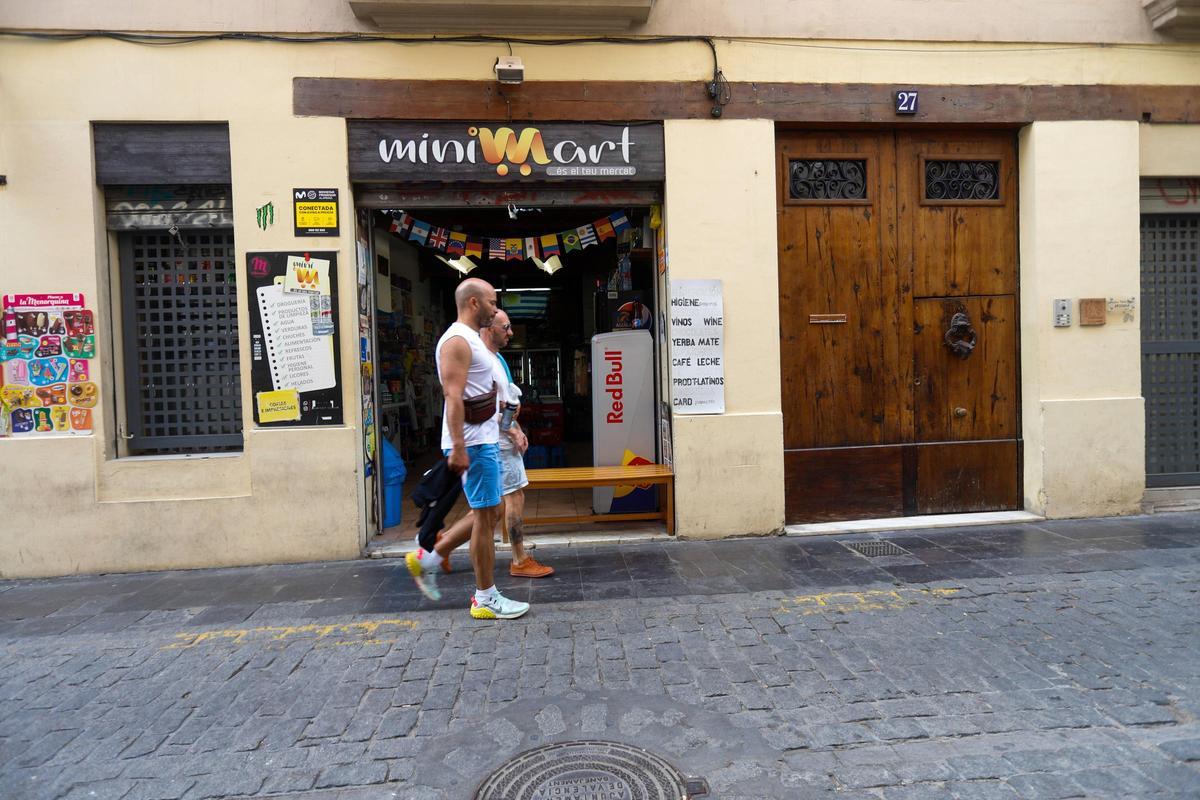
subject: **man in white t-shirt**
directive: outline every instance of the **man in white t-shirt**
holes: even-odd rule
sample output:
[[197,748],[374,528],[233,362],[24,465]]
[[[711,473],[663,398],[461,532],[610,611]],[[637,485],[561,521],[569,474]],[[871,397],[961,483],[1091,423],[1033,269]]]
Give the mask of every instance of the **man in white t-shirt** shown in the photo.
[[[494,544],[492,535],[500,509],[499,436],[495,355],[483,343],[478,330],[491,324],[497,310],[496,290],[483,280],[471,278],[460,283],[455,293],[457,319],[436,344],[435,357],[445,400],[442,430],[442,445],[449,469],[462,475],[464,493],[473,512],[470,549],[477,587],[469,612],[475,619],[514,619],[527,612],[530,604],[509,599],[500,594],[494,584]],[[409,552],[405,562],[421,591],[432,600],[441,599],[436,577],[442,561],[461,542],[447,535],[430,552]],[[480,417],[474,418],[474,406],[479,406]]]
[[[523,535],[524,488],[528,483],[522,456],[528,445],[528,441],[514,414],[512,425],[508,430],[501,429],[499,437],[500,491],[503,502],[503,511],[510,535],[513,556],[509,574],[514,577],[535,578],[549,577],[554,574],[554,569],[541,563],[528,554]],[[504,401],[519,403],[520,390],[512,380],[511,372],[499,351],[512,339],[512,327],[506,311],[498,310],[490,325],[480,329],[481,340],[496,357],[495,380],[499,387],[500,409],[496,420],[502,419]],[[455,522],[438,541],[446,544],[445,552],[447,559],[453,544],[466,542],[474,522],[474,511]],[[437,550],[443,549],[439,543]]]

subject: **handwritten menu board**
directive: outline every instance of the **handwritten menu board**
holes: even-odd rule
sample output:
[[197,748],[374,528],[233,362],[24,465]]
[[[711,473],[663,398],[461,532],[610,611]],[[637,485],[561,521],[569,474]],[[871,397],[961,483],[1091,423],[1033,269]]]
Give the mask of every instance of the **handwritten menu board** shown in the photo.
[[724,322],[722,284],[721,280],[673,280],[670,286],[670,344],[672,400],[674,412],[678,414],[720,414],[725,412],[724,385]]
[[336,289],[336,252],[253,252],[247,254],[251,348],[251,374],[255,422],[260,426],[341,425],[344,419],[341,398]]

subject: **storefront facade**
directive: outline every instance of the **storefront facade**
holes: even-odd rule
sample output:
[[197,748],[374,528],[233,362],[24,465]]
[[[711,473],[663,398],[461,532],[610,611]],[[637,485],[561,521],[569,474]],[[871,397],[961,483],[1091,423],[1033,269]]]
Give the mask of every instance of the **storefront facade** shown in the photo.
[[[678,535],[699,538],[776,533],[789,523],[824,519],[1008,508],[1061,517],[1135,513],[1146,487],[1140,208],[1145,179],[1200,176],[1199,47],[1165,38],[1136,4],[1110,2],[1085,26],[1071,18],[1068,3],[999,5],[986,42],[966,13],[949,2],[916,44],[891,3],[880,2],[876,14],[856,24],[816,7],[808,21],[736,18],[702,3],[723,77],[712,99],[713,52],[703,40],[653,44],[513,45],[528,69],[523,85],[501,88],[490,73],[502,43],[203,41],[179,47],[151,47],[99,38],[60,42],[0,38],[0,241],[0,295],[81,294],[94,317],[91,434],[0,437],[0,577],[357,558],[367,541],[371,487],[364,479],[356,196],[349,121],[505,124],[517,129],[564,122],[662,123],[664,281],[721,279],[724,314],[723,412],[669,414]],[[131,179],[105,178],[105,125],[215,125],[217,146],[195,145],[187,164],[142,164],[152,175],[195,173],[182,210],[210,214],[176,230],[144,229],[233,274],[236,347],[221,356],[236,376],[237,412],[226,452],[156,453],[131,447],[130,364],[145,355],[121,312],[132,249],[113,193]],[[255,421],[252,259],[283,252],[336,261],[336,382],[327,391],[330,418],[301,426]],[[1000,193],[962,214],[931,203],[914,162],[944,157],[997,165]],[[864,162],[870,193],[845,204],[792,202],[792,161]],[[4,11],[0,28],[130,30],[153,24],[144,14],[75,9],[77,13]],[[841,258],[871,260],[879,285],[821,280],[821,225],[837,226]],[[337,189],[336,228],[298,237],[293,193],[300,187]],[[938,327],[962,307],[976,338],[969,379],[946,372],[947,330]],[[161,22],[159,30],[279,31],[289,26],[251,11],[228,11],[228,19]],[[688,3],[658,3],[637,36],[691,34],[696,11]],[[329,33],[373,31],[346,3],[308,20]],[[1103,324],[1081,325],[1080,298],[1103,300]],[[814,373],[842,392],[826,411]],[[860,220],[869,205],[872,229],[852,233],[837,219]],[[897,91],[916,91],[916,114],[898,104]],[[1055,326],[1059,299],[1068,300],[1070,324]]]

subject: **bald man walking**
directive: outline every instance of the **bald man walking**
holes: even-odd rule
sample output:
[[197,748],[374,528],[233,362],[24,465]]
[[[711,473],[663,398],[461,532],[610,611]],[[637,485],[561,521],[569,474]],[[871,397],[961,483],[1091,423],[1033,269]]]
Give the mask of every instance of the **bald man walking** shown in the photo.
[[[475,619],[514,619],[528,612],[529,604],[505,598],[494,586],[495,557],[493,535],[501,504],[497,388],[494,378],[495,358],[479,336],[480,329],[490,326],[497,311],[496,290],[482,279],[464,279],[455,292],[457,318],[437,343],[435,356],[445,401],[442,431],[442,447],[450,469],[462,475],[464,493],[474,513],[469,545],[477,586],[469,612]],[[428,553],[409,552],[405,561],[420,590],[432,600],[440,599],[436,576],[442,562],[459,543],[446,536]]]

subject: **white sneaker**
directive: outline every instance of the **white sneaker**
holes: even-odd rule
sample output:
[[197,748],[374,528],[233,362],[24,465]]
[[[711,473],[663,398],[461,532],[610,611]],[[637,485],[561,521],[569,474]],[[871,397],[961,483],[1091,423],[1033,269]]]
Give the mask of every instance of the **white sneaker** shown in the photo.
[[437,586],[437,576],[436,572],[424,569],[421,564],[420,557],[416,551],[409,551],[405,557],[406,565],[421,592],[429,599],[433,601],[440,601],[441,593]]
[[497,591],[491,600],[481,604],[477,598],[473,597],[470,612],[471,616],[476,619],[515,619],[525,614],[531,608],[528,603],[510,600]]

